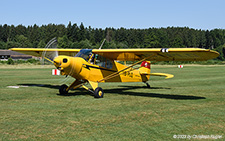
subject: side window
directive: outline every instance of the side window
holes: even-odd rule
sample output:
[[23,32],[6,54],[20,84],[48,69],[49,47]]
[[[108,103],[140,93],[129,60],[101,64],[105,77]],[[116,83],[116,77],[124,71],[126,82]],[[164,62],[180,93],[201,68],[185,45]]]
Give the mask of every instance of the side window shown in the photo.
[[96,55],[96,65],[103,67],[105,67],[105,58],[97,54]]
[[97,54],[95,55],[96,61],[95,60],[96,63],[95,64],[99,66],[109,68],[107,69],[112,69],[113,65],[111,60],[107,59],[104,57]]
[[106,68],[112,69],[113,65],[111,60],[107,59],[106,64]]

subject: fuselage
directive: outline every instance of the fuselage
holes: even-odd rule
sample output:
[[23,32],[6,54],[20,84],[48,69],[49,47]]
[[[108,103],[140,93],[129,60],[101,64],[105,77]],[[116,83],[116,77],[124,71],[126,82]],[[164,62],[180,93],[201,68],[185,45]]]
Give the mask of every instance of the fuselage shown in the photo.
[[[59,56],[54,59],[54,65],[55,65],[57,69],[61,70],[61,74],[64,75],[69,75],[79,80],[86,80],[96,82],[103,79],[108,76],[120,71],[121,70],[127,68],[127,66],[117,62],[117,61],[110,60],[101,56],[95,56],[97,55],[91,53],[91,50],[81,50],[75,57],[65,56]],[[144,82],[148,81],[149,77],[149,75],[141,75],[140,70],[148,71],[148,73],[150,73],[150,69],[144,68],[140,68],[139,70],[131,68],[129,68],[117,74],[113,77],[109,79],[101,81],[104,82]]]

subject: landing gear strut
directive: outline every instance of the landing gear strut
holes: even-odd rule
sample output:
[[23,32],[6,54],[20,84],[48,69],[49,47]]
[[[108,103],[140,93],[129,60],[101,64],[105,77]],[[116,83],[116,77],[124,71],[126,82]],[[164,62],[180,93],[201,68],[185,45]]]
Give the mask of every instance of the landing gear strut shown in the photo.
[[147,88],[151,88],[151,87],[147,82],[143,82],[146,84]]
[[88,91],[94,94],[94,98],[103,98],[104,94],[103,89],[101,87],[97,87],[98,85],[98,83],[93,82],[89,82],[91,85],[94,91],[91,90],[82,84],[84,82],[82,82],[78,80],[74,81],[68,88],[68,86],[64,84],[60,86],[59,90],[59,94],[62,95],[67,95],[69,90],[73,88],[74,89],[75,89],[81,86]]

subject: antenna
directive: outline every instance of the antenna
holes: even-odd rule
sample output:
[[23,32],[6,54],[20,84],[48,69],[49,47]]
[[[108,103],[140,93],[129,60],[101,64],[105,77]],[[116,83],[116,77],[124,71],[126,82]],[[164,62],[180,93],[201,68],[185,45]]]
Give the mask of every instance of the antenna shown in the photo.
[[107,39],[104,39],[100,47],[99,46],[99,51],[101,49],[103,45],[106,40]]

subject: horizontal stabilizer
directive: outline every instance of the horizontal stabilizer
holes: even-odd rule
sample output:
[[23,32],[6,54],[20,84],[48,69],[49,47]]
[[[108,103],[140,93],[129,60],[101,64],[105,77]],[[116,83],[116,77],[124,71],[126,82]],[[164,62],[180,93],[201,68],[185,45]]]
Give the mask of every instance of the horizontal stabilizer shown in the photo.
[[148,74],[146,73],[142,73],[142,75],[146,75],[155,76],[162,76],[167,77],[165,79],[173,78],[175,76],[171,74],[161,73],[152,73]]

